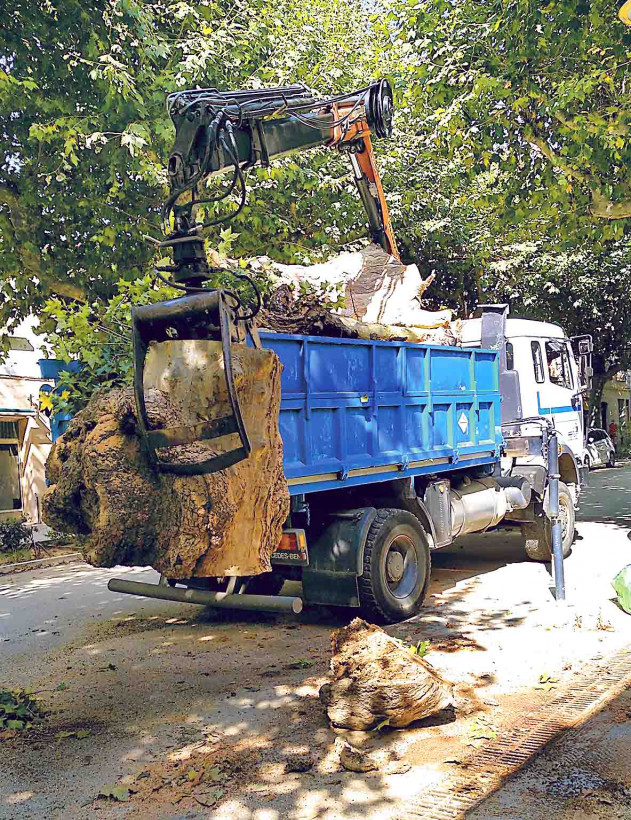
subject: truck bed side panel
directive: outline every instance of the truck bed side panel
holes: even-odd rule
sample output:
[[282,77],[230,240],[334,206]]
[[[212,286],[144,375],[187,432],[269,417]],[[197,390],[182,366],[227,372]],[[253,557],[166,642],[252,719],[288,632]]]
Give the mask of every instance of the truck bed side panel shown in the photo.
[[284,467],[292,495],[452,469],[456,466],[493,463],[497,459],[501,442],[498,365],[496,351],[407,343],[314,337],[261,332],[262,345],[275,351],[283,363],[280,427],[284,445]]

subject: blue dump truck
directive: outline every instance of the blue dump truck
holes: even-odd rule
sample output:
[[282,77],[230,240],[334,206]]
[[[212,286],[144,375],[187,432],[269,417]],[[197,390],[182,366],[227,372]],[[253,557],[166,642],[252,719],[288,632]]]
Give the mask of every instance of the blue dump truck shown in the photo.
[[[274,350],[283,364],[280,427],[284,448],[284,468],[293,503],[282,540],[272,559],[273,572],[250,579],[193,579],[183,584],[167,578],[158,586],[115,579],[108,585],[115,591],[224,607],[299,610],[303,602],[358,607],[370,619],[394,622],[415,614],[421,606],[430,578],[430,552],[463,535],[503,525],[520,526],[528,556],[547,561],[554,551],[557,585],[562,580],[562,556],[571,548],[583,466],[584,435],[581,400],[590,354],[589,337],[570,341],[556,325],[507,319],[507,306],[488,307],[468,328],[461,347],[261,333],[259,343],[253,321],[262,303],[259,296],[246,307],[235,292],[204,287],[218,272],[207,265],[203,231],[233,217],[247,202],[243,168],[269,165],[274,158],[318,147],[347,154],[367,217],[370,238],[396,259],[400,257],[370,140],[390,137],[395,104],[386,79],[352,93],[322,98],[303,86],[221,92],[216,89],[187,89],[170,94],[166,104],[177,135],[167,166],[170,194],[162,209],[165,237],[151,242],[172,254],[171,264],[156,268],[156,275],[186,295],[159,304],[137,307],[132,313],[138,426],[157,469],[185,474],[221,471],[249,456],[250,444],[241,415],[231,367],[231,346],[247,339]],[[145,407],[143,369],[149,345],[169,339],[203,339],[221,341],[231,414],[186,427],[152,430]],[[238,434],[241,444],[194,466],[163,461],[158,451],[162,448]],[[239,207],[205,223],[198,212],[200,204],[225,200],[230,194],[239,195]],[[220,197],[208,200],[207,181],[224,173],[233,179]],[[302,581],[303,599],[278,595],[287,578]]]
[[[521,356],[517,337],[507,338],[507,306],[487,306],[477,322],[478,343],[464,348],[410,343],[329,338],[261,332],[261,345],[274,351],[283,363],[279,425],[284,447],[284,469],[291,495],[291,512],[279,547],[272,557],[272,571],[238,587],[239,579],[230,579],[229,586],[213,587],[212,579],[164,580],[159,586],[113,578],[109,586],[114,591],[216,606],[300,611],[303,603],[355,607],[372,620],[392,623],[414,615],[421,606],[430,578],[430,553],[464,535],[502,526],[521,527],[526,551],[535,559],[551,561],[552,541],[549,516],[550,456],[554,457],[563,553],[567,555],[574,537],[574,510],[578,503],[583,469],[580,458],[557,430],[552,413],[523,417],[528,395],[521,392],[540,363],[529,355]],[[580,398],[581,372],[587,370],[589,348],[583,344],[576,354],[558,327],[528,321],[529,343],[521,346],[528,351],[547,342],[566,346],[567,396],[559,395],[557,383],[548,383],[548,369],[538,386],[541,401],[548,404],[551,389],[562,415],[582,425]],[[286,579],[302,581],[302,599],[279,595]]]

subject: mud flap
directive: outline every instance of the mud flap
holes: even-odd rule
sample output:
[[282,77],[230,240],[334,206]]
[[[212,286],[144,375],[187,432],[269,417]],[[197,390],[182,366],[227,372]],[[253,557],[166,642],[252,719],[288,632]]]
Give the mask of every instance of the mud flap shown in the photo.
[[313,604],[356,607],[360,606],[357,578],[361,574],[363,565],[363,551],[368,531],[378,511],[373,507],[368,507],[336,513],[330,516],[331,521],[316,541],[309,545],[309,566],[304,568],[302,574],[303,594],[305,602]]

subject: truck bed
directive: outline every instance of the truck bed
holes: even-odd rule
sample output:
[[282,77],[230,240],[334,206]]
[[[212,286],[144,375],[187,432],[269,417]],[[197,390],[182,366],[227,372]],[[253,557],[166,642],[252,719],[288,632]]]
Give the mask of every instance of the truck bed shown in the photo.
[[283,364],[280,430],[284,446],[284,469],[292,495],[384,481],[395,478],[450,471],[455,467],[488,464],[498,460],[501,441],[498,354],[492,350],[417,344],[406,342],[369,341],[260,332],[262,345],[275,351]]

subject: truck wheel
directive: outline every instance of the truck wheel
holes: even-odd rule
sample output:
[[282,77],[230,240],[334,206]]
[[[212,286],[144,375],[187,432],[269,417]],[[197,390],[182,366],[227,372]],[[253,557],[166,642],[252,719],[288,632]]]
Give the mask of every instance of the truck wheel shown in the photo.
[[[522,526],[522,533],[525,539],[525,550],[529,558],[536,561],[550,561],[552,553],[552,542],[550,521],[543,511],[542,505],[538,504],[536,512],[537,520],[532,523],[527,523]],[[562,527],[562,535],[563,557],[568,557],[575,535],[575,513],[572,498],[568,488],[563,482],[559,482],[559,510]]]
[[428,587],[430,576],[430,557],[428,540],[418,519],[409,512],[397,509],[381,509],[377,514],[369,530],[364,547],[363,572],[358,579],[360,606],[362,614],[372,620],[383,623],[395,623],[411,617],[419,611]]

